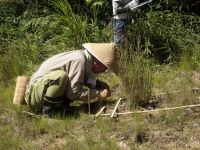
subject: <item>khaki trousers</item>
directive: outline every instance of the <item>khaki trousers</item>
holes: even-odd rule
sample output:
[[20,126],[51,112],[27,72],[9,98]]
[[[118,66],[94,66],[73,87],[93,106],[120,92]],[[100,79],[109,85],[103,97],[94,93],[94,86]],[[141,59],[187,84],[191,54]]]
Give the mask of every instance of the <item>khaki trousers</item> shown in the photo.
[[61,70],[56,70],[58,71],[54,71],[40,78],[31,88],[26,91],[25,99],[27,103],[31,109],[32,110],[36,112],[40,112],[42,109],[46,101],[49,103],[51,103],[53,105],[61,104],[63,101],[63,97],[64,97],[67,85],[68,79],[66,72]]

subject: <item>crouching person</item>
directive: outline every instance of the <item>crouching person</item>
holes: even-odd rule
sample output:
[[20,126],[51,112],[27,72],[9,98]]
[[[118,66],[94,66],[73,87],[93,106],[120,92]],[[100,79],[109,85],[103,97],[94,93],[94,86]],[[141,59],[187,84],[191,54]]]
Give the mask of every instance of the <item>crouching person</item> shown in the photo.
[[[104,72],[107,68],[116,74],[118,70],[117,59],[117,55],[115,47],[113,43],[85,43],[82,50],[77,50],[73,51],[65,52],[55,55],[43,62],[36,72],[32,76],[28,85],[26,91],[25,99],[31,110],[37,113],[45,113],[51,110],[61,109],[66,107],[70,102],[75,100],[79,100],[87,102],[88,98],[88,93],[91,99],[96,98],[105,99],[111,95],[110,87],[104,82],[96,79],[95,74]],[[89,92],[84,86],[90,88]]]

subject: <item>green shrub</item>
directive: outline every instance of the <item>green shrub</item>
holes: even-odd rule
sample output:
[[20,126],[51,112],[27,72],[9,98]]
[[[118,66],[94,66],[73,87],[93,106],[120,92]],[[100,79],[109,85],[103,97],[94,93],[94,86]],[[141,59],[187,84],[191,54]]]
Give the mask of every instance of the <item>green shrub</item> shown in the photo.
[[133,21],[129,26],[128,31],[128,43],[137,43],[138,36],[140,39],[140,46],[138,50],[142,51],[149,56],[153,57],[156,60],[161,63],[166,62],[179,61],[180,56],[188,54],[191,55],[192,52],[190,51],[195,45],[199,44],[199,29],[198,25],[200,21],[200,17],[198,16],[182,14],[181,12],[174,12],[169,10],[161,11],[155,11],[153,6],[153,8],[147,12],[136,11],[134,12]]
[[[86,12],[83,6],[82,8],[84,9],[80,9],[76,8],[80,11],[79,12],[78,14],[74,12],[72,8],[68,1],[64,0],[56,0],[52,1],[52,3],[53,7],[54,6],[57,11],[56,17],[59,18],[60,24],[56,27],[62,30],[62,33],[66,43],[67,43],[68,47],[73,47],[80,48],[81,44],[85,43],[86,42],[97,42],[106,41],[109,37],[105,37],[102,33],[106,33],[101,31],[97,23],[97,18],[94,16],[91,18],[87,16],[87,10]],[[99,9],[93,9],[93,14],[97,13]],[[80,7],[79,5],[75,5],[73,8],[75,9],[74,7]]]
[[130,44],[128,49],[120,49],[121,53],[120,58],[120,76],[122,80],[125,91],[126,94],[130,103],[130,106],[133,107],[137,105],[141,106],[145,106],[148,102],[150,97],[151,97],[152,87],[152,76],[151,63],[140,53],[139,52],[129,53],[133,48]]
[[199,70],[200,64],[200,45],[196,45],[192,50],[191,48],[192,54],[192,56],[190,61],[191,61],[194,68],[198,70]]

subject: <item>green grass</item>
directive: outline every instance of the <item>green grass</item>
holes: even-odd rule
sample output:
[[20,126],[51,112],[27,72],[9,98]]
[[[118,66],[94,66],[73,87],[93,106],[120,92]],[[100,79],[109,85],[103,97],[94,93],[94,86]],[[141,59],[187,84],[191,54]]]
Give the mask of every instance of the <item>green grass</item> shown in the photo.
[[0,87],[0,91],[1,95],[0,100],[0,106],[3,107],[7,107],[11,106],[13,98],[14,92],[14,86],[11,84],[8,85],[10,86],[6,85],[8,86],[2,85]]
[[[0,100],[1,107],[7,108],[11,108],[15,111],[10,111],[0,110],[0,129],[1,137],[0,148],[19,149],[25,148],[26,149],[67,149],[77,149],[75,150],[84,149],[111,149],[115,150],[122,149],[123,146],[135,149],[147,149],[150,147],[154,148],[157,145],[162,148],[166,146],[171,147],[169,141],[178,143],[178,141],[170,140],[170,137],[177,136],[177,139],[188,139],[190,134],[186,132],[182,135],[181,124],[189,121],[191,125],[193,121],[197,121],[196,119],[192,120],[193,112],[189,116],[186,110],[181,110],[165,111],[157,113],[151,115],[147,114],[135,114],[128,116],[122,116],[118,119],[114,120],[109,117],[100,117],[95,119],[84,112],[80,112],[80,116],[76,117],[70,116],[63,118],[56,116],[52,119],[42,118],[36,118],[20,112],[16,112],[16,109],[20,111],[24,110],[28,111],[27,106],[19,107],[14,107],[11,101],[5,101],[8,99],[12,99],[12,93],[14,88],[0,87],[3,94],[3,99]],[[174,106],[181,104],[184,97],[177,98],[175,102],[173,97],[169,97]],[[158,137],[155,133],[163,133],[159,136],[167,143],[165,144],[157,143]],[[190,133],[198,132],[193,127]],[[164,134],[167,134],[170,133],[169,138]],[[172,77],[165,80],[170,81]],[[115,79],[109,83],[111,83],[116,80]],[[180,76],[176,76],[177,79]],[[185,128],[189,128],[186,125]]]
[[[129,100],[130,104],[130,106],[134,108],[134,107],[138,105],[141,106],[145,106],[148,102],[149,98],[151,97],[152,87],[152,74],[153,72],[151,70],[152,66],[150,62],[144,58],[142,54],[140,53],[134,53],[132,54],[128,53],[132,50],[131,48],[133,47],[129,47],[129,49],[121,49],[122,53],[120,60],[120,65],[121,69],[120,76],[123,83],[124,91],[125,89],[126,96]],[[122,50],[126,51],[124,55]],[[127,55],[126,53],[127,51]]]

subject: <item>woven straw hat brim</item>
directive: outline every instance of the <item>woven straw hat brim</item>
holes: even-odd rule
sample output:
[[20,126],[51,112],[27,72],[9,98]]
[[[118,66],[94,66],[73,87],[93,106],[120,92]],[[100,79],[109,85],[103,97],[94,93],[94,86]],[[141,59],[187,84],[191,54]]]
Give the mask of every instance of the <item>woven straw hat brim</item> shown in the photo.
[[116,49],[114,45],[114,43],[86,43],[82,45],[87,51],[97,59],[108,68],[113,72],[116,74],[118,73],[117,55],[117,53]]

